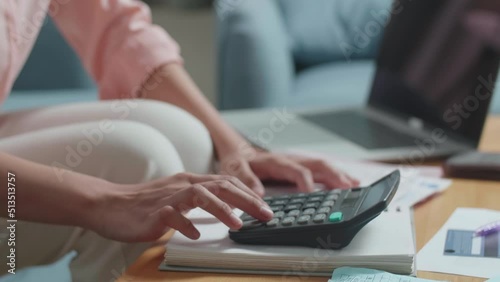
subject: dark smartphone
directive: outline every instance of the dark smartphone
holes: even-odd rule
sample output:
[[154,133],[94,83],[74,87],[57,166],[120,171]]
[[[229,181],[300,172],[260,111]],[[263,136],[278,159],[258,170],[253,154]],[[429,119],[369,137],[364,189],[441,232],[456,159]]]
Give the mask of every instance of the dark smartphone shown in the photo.
[[458,178],[464,178],[488,180],[495,180],[500,181],[500,153],[484,152],[479,152],[475,151],[458,155],[451,158],[446,161],[443,166],[444,171],[447,177]]

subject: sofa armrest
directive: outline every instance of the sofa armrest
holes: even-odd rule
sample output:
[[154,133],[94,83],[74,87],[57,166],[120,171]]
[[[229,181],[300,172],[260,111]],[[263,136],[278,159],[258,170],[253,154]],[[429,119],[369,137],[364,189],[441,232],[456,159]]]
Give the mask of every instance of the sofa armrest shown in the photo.
[[270,107],[281,104],[290,92],[294,78],[294,65],[286,28],[277,2],[268,0],[221,0],[215,3],[218,14],[217,21],[218,41],[218,90],[219,98],[218,105],[220,109],[231,109],[261,107]]

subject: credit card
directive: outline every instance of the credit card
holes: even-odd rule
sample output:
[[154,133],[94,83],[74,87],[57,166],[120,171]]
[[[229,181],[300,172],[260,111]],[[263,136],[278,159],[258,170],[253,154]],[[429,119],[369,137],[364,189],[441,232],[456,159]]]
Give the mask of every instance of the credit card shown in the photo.
[[448,230],[444,250],[444,255],[451,256],[485,257],[492,258],[500,258],[500,233],[494,233],[484,237],[474,237],[474,230]]

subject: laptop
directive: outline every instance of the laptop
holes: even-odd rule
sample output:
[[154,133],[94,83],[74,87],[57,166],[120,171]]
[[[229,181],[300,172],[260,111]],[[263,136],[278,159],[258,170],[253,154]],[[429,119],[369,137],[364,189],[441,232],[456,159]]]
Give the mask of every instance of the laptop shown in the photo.
[[[500,56],[489,43],[492,35],[483,27],[497,24],[495,17],[500,15],[496,1],[450,0],[445,1],[425,0],[403,0],[393,7],[391,17],[385,28],[376,62],[376,69],[367,103],[363,108],[347,109],[322,109],[289,111],[285,108],[235,111],[224,112],[223,117],[252,142],[261,147],[276,151],[292,149],[305,150],[364,159],[402,161],[406,163],[420,162],[425,159],[441,157],[477,148],[488,111],[499,66]],[[491,16],[484,18],[484,12]]]

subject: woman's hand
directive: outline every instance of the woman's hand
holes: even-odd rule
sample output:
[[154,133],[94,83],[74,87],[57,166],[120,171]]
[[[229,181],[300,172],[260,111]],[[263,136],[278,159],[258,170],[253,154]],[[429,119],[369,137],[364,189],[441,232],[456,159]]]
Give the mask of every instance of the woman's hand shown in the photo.
[[308,192],[314,190],[314,183],[320,183],[325,185],[328,189],[339,188],[348,188],[359,185],[359,181],[351,177],[345,173],[332,167],[323,160],[294,156],[290,156],[266,152],[254,149],[248,145],[247,149],[241,150],[237,153],[220,156],[220,172],[224,174],[236,176],[260,196],[263,196],[265,192],[261,180],[269,180],[284,181],[296,184],[301,191]]
[[187,211],[199,207],[211,213],[229,227],[233,229],[238,229],[242,226],[242,222],[232,211],[232,206],[239,208],[256,218],[265,221],[272,219],[273,214],[268,205],[254,192],[235,177],[218,175],[198,175],[186,173],[180,174],[147,183],[135,185],[123,185],[111,184],[105,196],[93,211],[91,211],[92,216],[87,221],[91,225],[86,227],[109,239],[127,242],[137,242],[154,241],[166,233],[170,227],[175,229],[191,239],[198,239],[200,234],[189,219],[184,216]]
[[[325,162],[318,160],[286,156],[257,151],[248,144],[245,139],[225,122],[217,111],[199,90],[183,67],[177,64],[168,64],[156,71],[145,84],[147,85],[151,83],[158,85],[150,90],[147,89],[141,92],[141,97],[170,103],[186,110],[199,119],[207,128],[212,138],[221,166],[221,173],[238,177],[247,185],[260,196],[264,195],[264,189],[260,180],[278,180],[287,181],[297,184],[302,191],[312,191],[314,182],[323,183],[329,188],[340,187],[349,187],[358,185],[358,182],[342,172],[329,166]],[[244,147],[244,152],[238,149]]]

